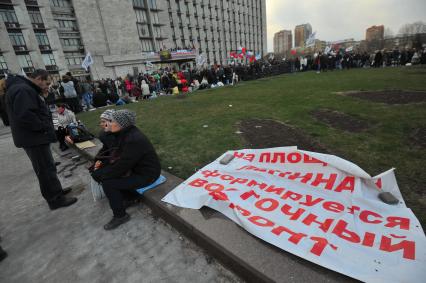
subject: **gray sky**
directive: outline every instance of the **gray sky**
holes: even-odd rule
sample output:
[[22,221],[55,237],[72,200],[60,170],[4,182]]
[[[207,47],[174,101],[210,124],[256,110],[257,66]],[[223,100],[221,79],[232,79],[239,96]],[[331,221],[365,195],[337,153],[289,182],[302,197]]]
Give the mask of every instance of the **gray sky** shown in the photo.
[[332,41],[350,38],[357,40],[365,39],[365,29],[371,26],[383,24],[385,28],[389,28],[396,34],[403,24],[418,21],[426,22],[426,0],[314,0],[266,0],[267,14],[268,51],[273,51],[273,37],[275,33],[283,29],[292,30],[294,41],[294,29],[296,25],[309,22],[312,26],[313,31],[316,31],[316,39]]

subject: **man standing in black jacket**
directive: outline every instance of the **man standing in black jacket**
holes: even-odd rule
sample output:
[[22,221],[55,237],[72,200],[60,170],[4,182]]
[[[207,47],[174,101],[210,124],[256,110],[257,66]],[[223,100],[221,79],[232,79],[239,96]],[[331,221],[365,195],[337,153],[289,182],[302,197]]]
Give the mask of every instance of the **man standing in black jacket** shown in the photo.
[[55,133],[51,114],[41,94],[47,93],[50,82],[50,78],[49,73],[45,70],[37,69],[27,78],[19,76],[10,76],[7,80],[6,104],[9,117],[13,140],[16,147],[23,148],[31,161],[34,170],[38,179],[42,195],[46,200],[51,210],[73,205],[78,199],[64,196],[68,191],[64,191],[58,178],[55,164],[51,153],[50,144],[56,141]]

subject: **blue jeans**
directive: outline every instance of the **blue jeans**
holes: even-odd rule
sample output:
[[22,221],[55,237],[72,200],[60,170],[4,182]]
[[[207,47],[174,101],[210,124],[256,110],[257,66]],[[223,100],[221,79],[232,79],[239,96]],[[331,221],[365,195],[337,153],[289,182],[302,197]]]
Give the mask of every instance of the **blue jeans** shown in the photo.
[[89,93],[84,93],[83,95],[83,99],[85,104],[87,108],[90,108],[92,104],[92,101],[93,97],[92,93],[88,92]]

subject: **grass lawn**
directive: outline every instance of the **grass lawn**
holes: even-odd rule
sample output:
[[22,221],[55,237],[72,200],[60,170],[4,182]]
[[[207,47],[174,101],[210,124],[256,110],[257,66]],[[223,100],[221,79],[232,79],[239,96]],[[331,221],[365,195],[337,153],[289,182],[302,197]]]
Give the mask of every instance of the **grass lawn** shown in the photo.
[[[356,69],[345,71],[336,71],[318,74],[312,72],[282,75],[249,82],[243,82],[237,86],[196,92],[183,99],[172,97],[163,97],[153,100],[118,107],[134,110],[137,114],[137,124],[152,141],[161,159],[162,168],[182,178],[187,178],[196,170],[209,163],[227,150],[244,148],[246,143],[241,136],[235,133],[238,129],[237,122],[249,118],[274,119],[299,128],[326,147],[329,151],[357,164],[373,176],[395,166],[399,186],[409,207],[412,208],[424,227],[426,222],[426,161],[426,149],[410,145],[408,137],[413,129],[426,127],[426,103],[391,105],[373,102],[336,94],[335,92],[355,90],[380,90],[387,89],[420,90],[426,91],[426,67],[403,67],[379,69]],[[367,131],[353,133],[329,127],[313,118],[310,112],[318,108],[326,108],[336,110],[359,117],[373,124]],[[98,132],[99,114],[106,109],[100,109],[92,112],[83,113],[78,116],[92,132]]]

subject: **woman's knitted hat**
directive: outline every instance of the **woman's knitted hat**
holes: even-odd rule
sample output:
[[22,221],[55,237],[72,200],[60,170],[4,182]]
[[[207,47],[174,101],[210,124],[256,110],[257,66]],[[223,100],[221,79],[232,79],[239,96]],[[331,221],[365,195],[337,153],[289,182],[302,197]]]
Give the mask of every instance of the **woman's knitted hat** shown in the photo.
[[112,114],[116,111],[112,109],[107,109],[107,110],[103,112],[100,116],[101,119],[104,119],[110,121],[112,120]]
[[118,110],[113,113],[112,114],[112,121],[113,121],[120,125],[121,128],[126,128],[130,126],[135,125],[136,115],[135,113],[126,109],[122,109],[124,110]]

